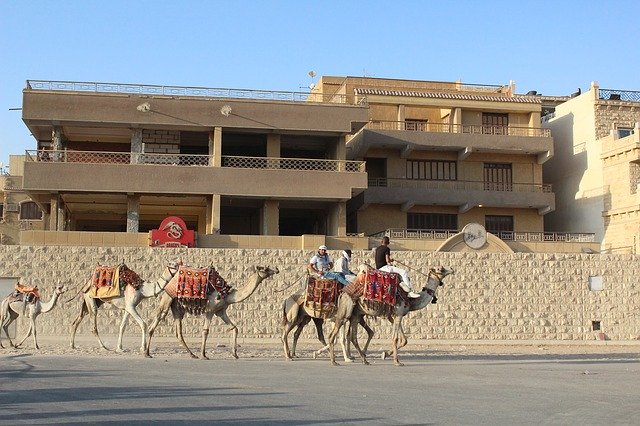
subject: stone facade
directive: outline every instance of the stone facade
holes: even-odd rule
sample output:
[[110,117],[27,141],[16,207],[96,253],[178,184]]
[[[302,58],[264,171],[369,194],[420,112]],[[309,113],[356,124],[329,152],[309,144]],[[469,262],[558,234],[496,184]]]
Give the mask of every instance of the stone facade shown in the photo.
[[[417,272],[427,273],[429,267],[441,265],[454,268],[455,274],[447,278],[438,293],[438,303],[405,317],[404,329],[410,339],[471,340],[479,341],[500,340],[520,341],[547,340],[582,341],[600,338],[622,341],[640,339],[640,317],[637,313],[640,297],[637,278],[640,274],[640,257],[635,255],[544,254],[524,253],[507,254],[491,253],[445,253],[396,251],[394,257],[417,269],[410,272],[415,288],[426,279]],[[21,282],[39,287],[46,302],[58,280],[70,289],[60,300],[67,301],[88,278],[97,263],[114,265],[123,260],[146,280],[156,279],[167,262],[180,258],[186,263],[196,266],[213,264],[230,284],[240,287],[254,265],[278,267],[280,271],[274,278],[264,281],[249,299],[229,309],[229,316],[238,325],[240,338],[277,339],[281,335],[282,301],[287,295],[301,288],[306,263],[313,253],[299,250],[100,248],[96,247],[0,246],[0,277],[19,277]],[[71,323],[77,314],[80,301],[76,298],[41,316],[38,321],[38,334],[68,336]],[[98,326],[102,336],[117,335],[122,313],[110,307],[98,313]],[[390,325],[386,320],[368,319],[379,339],[390,337]],[[201,320],[189,316],[184,324],[185,336],[200,337]],[[214,339],[227,339],[229,335],[221,321],[214,320],[211,332]],[[143,318],[149,319],[157,303],[151,299],[142,302],[140,309]],[[372,260],[370,251],[354,251],[353,270],[358,263]],[[172,320],[162,322],[156,336],[173,336]],[[603,291],[590,291],[589,277],[602,277]],[[86,317],[78,333],[90,336],[90,321]],[[125,335],[139,335],[138,326],[130,321]],[[308,326],[303,337],[314,338],[313,327]],[[26,321],[20,321],[18,333],[25,332]],[[602,330],[593,330],[598,321]],[[339,253],[330,249],[330,254],[335,257]]]

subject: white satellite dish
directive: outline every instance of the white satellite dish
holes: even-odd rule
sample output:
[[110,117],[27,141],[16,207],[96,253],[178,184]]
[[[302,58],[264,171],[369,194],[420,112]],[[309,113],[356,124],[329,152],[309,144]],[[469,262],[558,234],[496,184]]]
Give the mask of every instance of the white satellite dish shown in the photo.
[[147,112],[151,110],[149,102],[146,102],[141,104],[136,107],[137,110],[143,112]]
[[315,71],[313,70],[312,70],[308,72],[308,75],[312,78],[313,78],[317,75]]
[[225,105],[221,107],[220,112],[222,115],[228,117],[232,110],[231,106],[227,105]]

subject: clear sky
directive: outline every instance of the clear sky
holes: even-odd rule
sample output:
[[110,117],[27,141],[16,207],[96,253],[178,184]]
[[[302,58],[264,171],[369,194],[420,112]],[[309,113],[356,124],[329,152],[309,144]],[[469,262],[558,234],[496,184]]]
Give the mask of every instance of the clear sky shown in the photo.
[[55,80],[302,91],[312,82],[307,72],[314,70],[318,75],[359,76],[448,81],[484,84],[507,84],[514,79],[518,94],[533,90],[549,95],[567,95],[580,88],[587,90],[591,81],[598,81],[603,88],[640,91],[640,0],[532,1],[494,1],[482,0],[432,1],[269,0],[185,1],[86,0],[44,1],[0,0],[0,161],[7,164],[9,154],[20,154],[37,146],[21,119],[21,102],[21,93],[27,79]]

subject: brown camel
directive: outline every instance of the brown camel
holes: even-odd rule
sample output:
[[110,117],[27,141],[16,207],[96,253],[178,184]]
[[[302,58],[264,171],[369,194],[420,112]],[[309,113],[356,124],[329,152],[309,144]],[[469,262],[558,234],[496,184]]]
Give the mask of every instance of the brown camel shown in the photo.
[[[420,297],[404,299],[398,297],[392,312],[393,325],[391,355],[393,356],[394,364],[399,366],[403,365],[398,359],[398,349],[407,343],[402,328],[402,320],[409,312],[422,309],[429,305],[435,296],[437,288],[443,284],[442,280],[455,271],[442,267],[429,270],[427,282],[420,292]],[[352,341],[359,353],[364,364],[368,364],[365,353],[359,346],[357,340],[353,339],[354,329],[353,325],[358,323],[364,315],[380,317],[386,317],[387,313],[382,309],[370,309],[361,296],[355,301],[348,295],[344,293],[339,296],[334,326],[329,336],[329,344],[330,360],[333,365],[338,365],[335,360],[334,345],[340,326],[348,320],[351,324]]]
[[146,354],[147,338],[147,324],[142,318],[137,311],[137,307],[142,300],[151,297],[155,297],[162,292],[165,286],[177,272],[177,265],[171,262],[164,270],[162,275],[158,280],[151,282],[143,281],[142,285],[136,289],[128,283],[122,292],[118,296],[102,299],[92,297],[90,290],[92,286],[91,278],[76,295],[82,292],[83,296],[78,308],[79,312],[71,327],[71,333],[70,344],[71,348],[75,348],[75,337],[78,327],[86,315],[90,313],[92,318],[93,326],[92,332],[96,337],[101,348],[107,350],[99,335],[97,327],[97,314],[98,310],[103,304],[107,303],[123,311],[124,312],[120,327],[116,350],[118,352],[123,352],[122,342],[124,331],[130,315],[140,326],[142,335],[141,342],[141,353]]
[[[200,358],[209,359],[206,355],[206,343],[213,315],[217,316],[223,320],[225,324],[229,325],[232,332],[231,343],[232,356],[237,359],[237,342],[238,328],[230,319],[227,314],[227,310],[230,305],[242,302],[252,295],[262,281],[278,273],[278,267],[274,270],[268,267],[256,266],[255,271],[248,279],[245,285],[239,289],[232,289],[224,298],[216,289],[208,294],[205,307],[202,313],[204,317],[203,322]],[[175,322],[175,334],[178,340],[188,352],[192,358],[197,358],[189,348],[184,340],[182,329],[182,322],[187,310],[173,297],[165,291],[162,295],[152,323],[149,329],[149,340],[146,347],[146,356],[150,356],[149,349],[152,336],[160,321],[164,319],[170,308]]]
[[[287,360],[293,360],[296,356],[296,350],[297,342],[305,326],[312,320],[316,327],[318,339],[324,347],[314,352],[314,358],[329,347],[326,342],[324,336],[323,327],[324,319],[314,317],[312,313],[305,308],[304,292],[299,291],[289,296],[283,303],[283,319],[282,324],[284,328],[281,340],[284,346],[284,355]],[[353,358],[350,356],[348,334],[342,327],[342,334],[341,343],[345,362],[352,362]],[[366,323],[363,316],[359,324],[366,330],[369,337],[364,349],[365,353],[374,332]],[[288,334],[296,327],[291,347],[288,343]],[[330,322],[333,317],[329,318]]]
[[[44,303],[38,298],[32,303],[13,299],[11,294],[4,298],[0,304],[0,324],[9,341],[9,344],[17,348],[32,334],[35,349],[40,349],[37,342],[36,321],[37,317],[42,313],[46,313],[52,310],[55,306],[61,294],[65,291],[63,285],[58,285],[54,290],[53,295],[50,300]],[[18,343],[14,345],[9,336],[8,329],[10,324],[14,322],[21,314],[26,315],[29,319],[30,323],[29,328],[23,339]],[[4,347],[0,340],[0,348]],[[2,332],[0,329],[0,338]]]

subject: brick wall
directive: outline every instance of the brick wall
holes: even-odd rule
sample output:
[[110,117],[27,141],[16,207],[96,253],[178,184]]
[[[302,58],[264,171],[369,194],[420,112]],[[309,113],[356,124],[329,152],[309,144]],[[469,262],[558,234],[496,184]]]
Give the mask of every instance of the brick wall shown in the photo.
[[[424,273],[432,266],[442,265],[454,268],[456,273],[446,279],[438,294],[439,302],[423,310],[409,314],[404,323],[404,329],[411,339],[530,340],[593,340],[598,334],[592,330],[592,321],[600,321],[603,332],[612,340],[630,340],[640,338],[640,292],[637,282],[640,271],[640,255],[544,254],[518,253],[513,254],[404,252],[397,251],[394,257]],[[280,274],[264,282],[249,299],[229,309],[229,316],[239,326],[239,337],[274,339],[281,335],[281,301],[292,291],[299,288],[305,265],[312,253],[298,250],[101,248],[97,247],[0,246],[0,277],[21,277],[22,283],[39,286],[46,302],[58,280],[71,288],[60,300],[66,300],[89,276],[98,262],[113,265],[123,260],[146,280],[156,279],[167,262],[179,258],[195,266],[215,265],[223,277],[232,285],[240,286],[254,264],[280,268]],[[79,299],[58,306],[38,319],[39,334],[68,336],[70,325],[77,314]],[[117,334],[122,313],[114,309],[100,309],[97,325],[103,336]],[[200,336],[200,321],[190,316],[185,323],[185,335]],[[370,320],[379,337],[386,338],[391,335],[388,321]],[[227,338],[229,334],[219,319],[213,319],[212,338]],[[596,292],[588,290],[589,276],[602,276],[605,290]],[[139,306],[143,318],[149,319],[156,300],[148,299]],[[354,250],[354,269],[358,262],[371,261],[371,252]],[[173,336],[171,324],[165,321],[157,331],[158,336]],[[415,287],[425,281],[417,271],[409,271]],[[90,335],[90,325],[87,317],[79,330],[79,334]],[[131,321],[125,334],[139,336],[137,325]],[[310,325],[303,336],[314,337]],[[18,332],[22,333],[27,322],[21,322]],[[338,252],[330,250],[331,255],[336,256]]]
[[180,131],[164,130],[143,129],[142,136],[142,142],[144,145],[144,152],[148,153],[169,154],[175,154],[179,153],[180,137]]

